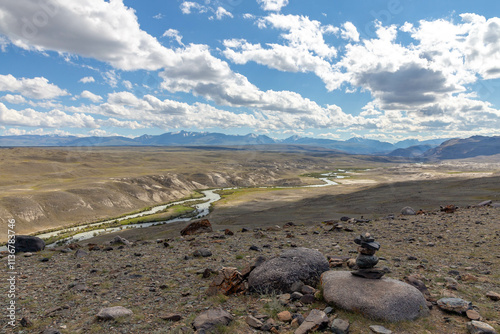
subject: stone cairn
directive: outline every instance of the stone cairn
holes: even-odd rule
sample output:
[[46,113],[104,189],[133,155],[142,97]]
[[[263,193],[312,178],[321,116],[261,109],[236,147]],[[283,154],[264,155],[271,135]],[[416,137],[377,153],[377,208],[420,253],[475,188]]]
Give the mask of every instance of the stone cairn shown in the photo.
[[354,242],[359,245],[358,248],[358,255],[356,259],[356,265],[358,269],[351,272],[353,275],[365,278],[372,279],[379,279],[387,272],[382,269],[374,268],[377,263],[378,263],[379,259],[375,254],[380,248],[380,244],[375,241],[374,237],[369,234],[371,233],[366,233],[355,238]]

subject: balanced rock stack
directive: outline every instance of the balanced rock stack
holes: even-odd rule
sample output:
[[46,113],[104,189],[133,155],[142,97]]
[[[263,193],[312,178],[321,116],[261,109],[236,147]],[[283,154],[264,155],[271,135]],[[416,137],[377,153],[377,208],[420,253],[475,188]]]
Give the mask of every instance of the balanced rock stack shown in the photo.
[[375,254],[380,248],[380,244],[375,241],[374,237],[369,234],[370,233],[366,233],[355,238],[354,242],[359,245],[358,248],[358,255],[356,259],[356,265],[359,270],[351,271],[352,275],[370,279],[378,279],[382,277],[386,272],[383,270],[378,268],[374,268],[377,263],[378,263],[379,259]]

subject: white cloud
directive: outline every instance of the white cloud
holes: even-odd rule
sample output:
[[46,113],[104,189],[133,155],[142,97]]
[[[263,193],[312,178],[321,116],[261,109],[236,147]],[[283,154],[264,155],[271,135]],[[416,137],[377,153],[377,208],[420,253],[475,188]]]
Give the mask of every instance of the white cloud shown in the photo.
[[97,103],[101,101],[102,99],[102,97],[98,95],[92,93],[92,92],[85,90],[80,94],[79,98],[85,98],[90,100],[95,103]]
[[106,83],[110,86],[114,88],[116,88],[120,79],[120,75],[114,70],[109,70],[109,71],[101,73],[101,75]]
[[[40,128],[32,130],[30,130],[20,129],[16,127],[17,128],[10,128],[2,133],[6,136],[11,135],[15,136],[20,135],[47,135],[68,136],[75,136],[75,135],[67,131],[56,129],[48,131],[46,129]],[[77,137],[80,135],[76,135]]]
[[337,139],[341,138],[341,135],[337,133],[320,133],[322,134],[318,134],[318,137],[322,138],[333,139]]
[[359,42],[359,33],[353,23],[348,21],[349,22],[345,22],[342,26],[341,37],[347,40],[351,40],[355,42]]
[[182,35],[180,35],[179,31],[174,29],[168,29],[163,33],[162,37],[168,37],[172,38],[177,41],[178,44],[182,46],[184,46],[184,45],[182,41]]
[[128,80],[124,80],[123,79],[122,84],[126,89],[131,90],[133,88],[133,84],[129,81]]
[[226,16],[232,18],[233,18],[233,14],[228,11],[222,7],[219,6],[215,12],[215,16],[217,20],[221,20],[222,19]]
[[329,25],[322,25],[319,21],[311,20],[307,17],[290,15],[272,14],[258,21],[262,27],[270,26],[287,32],[280,35],[286,41],[286,45],[268,43],[266,48],[259,44],[251,44],[244,40],[224,40],[225,49],[222,53],[234,63],[245,64],[250,61],[254,61],[258,63],[281,71],[296,72],[312,72],[322,79],[328,90],[337,89],[343,77],[333,70],[330,59],[337,56],[336,48],[327,44],[324,39],[324,35],[338,32],[339,29]]
[[141,129],[146,127],[146,126],[136,121],[127,121],[119,120],[115,118],[108,118],[110,119],[103,120],[99,120],[98,123],[102,126],[111,127],[126,128],[135,130],[136,129]]
[[0,75],[0,91],[6,91],[19,93],[26,97],[37,99],[50,99],[62,96],[71,95],[66,91],[53,84],[49,83],[48,79],[43,77],[25,78],[18,79],[10,74],[6,75]]
[[84,77],[79,80],[79,82],[84,83],[91,83],[95,82],[95,79],[91,76],[86,76],[88,77]]
[[155,15],[154,14],[153,18],[159,20],[165,17],[164,16],[162,13],[159,13]]
[[248,13],[244,13],[243,16],[244,19],[248,19],[252,20],[256,18],[255,17],[253,14]]
[[16,110],[7,108],[3,103],[0,103],[0,123],[5,125],[34,127],[51,128],[73,127],[80,128],[96,128],[97,125],[93,117],[81,113],[67,114],[59,110],[52,110],[48,112],[40,112],[32,109]]
[[[25,0],[20,0],[13,2],[8,1],[0,3],[0,33],[4,35],[16,46],[28,50],[35,50],[39,51],[52,50],[62,53],[77,54],[86,57],[91,57],[110,64],[116,68],[124,70],[134,70],[139,69],[156,70],[171,63],[172,59],[176,58],[174,52],[164,47],[153,37],[140,29],[134,10],[125,6],[121,0],[108,1],[94,0],[71,1],[55,0],[48,2]],[[37,17],[40,13],[44,13],[48,18],[43,24],[20,19]]]
[[27,103],[27,101],[24,97],[20,95],[15,95],[7,94],[4,96],[0,97],[0,99],[12,104],[22,104]]
[[185,1],[181,3],[180,8],[183,14],[191,14],[194,8],[199,13],[203,13],[207,12],[208,8],[204,6],[199,4],[199,3],[189,1]]
[[6,37],[0,36],[0,51],[2,52],[6,52],[7,50],[7,46],[9,45],[9,41],[5,38]]
[[283,7],[287,6],[289,1],[287,0],[257,0],[257,1],[263,10],[268,11],[275,11],[280,12]]

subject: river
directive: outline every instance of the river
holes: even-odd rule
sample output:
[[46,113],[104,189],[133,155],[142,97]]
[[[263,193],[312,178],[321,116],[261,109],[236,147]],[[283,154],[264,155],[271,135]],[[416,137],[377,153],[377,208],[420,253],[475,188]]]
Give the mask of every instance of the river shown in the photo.
[[[150,215],[161,211],[171,206],[197,201],[204,201],[203,203],[195,204],[195,209],[197,213],[195,217],[185,218],[176,218],[160,222],[155,222],[131,224],[125,226],[104,228],[81,232],[74,235],[51,244],[47,245],[48,248],[54,247],[58,245],[89,239],[99,234],[105,234],[119,231],[124,229],[149,227],[154,225],[167,224],[176,222],[189,221],[193,219],[198,219],[208,215],[211,204],[221,199],[220,195],[216,193],[217,191],[237,188],[222,188],[200,191],[205,196],[200,198],[184,200],[156,206],[149,210],[134,214],[129,215],[122,217],[101,222],[82,225],[37,235],[40,238],[45,239],[65,233],[80,231],[87,228],[129,219]],[[318,178],[325,183],[323,184],[302,186],[305,187],[323,187],[337,185],[338,183],[326,178]]]

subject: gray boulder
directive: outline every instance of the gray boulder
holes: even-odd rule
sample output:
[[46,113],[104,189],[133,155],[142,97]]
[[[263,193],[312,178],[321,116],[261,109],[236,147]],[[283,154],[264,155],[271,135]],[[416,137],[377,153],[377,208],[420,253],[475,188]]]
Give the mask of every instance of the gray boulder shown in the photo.
[[421,316],[427,315],[429,311],[424,297],[421,292],[414,287],[403,282],[388,278],[383,278],[375,280],[362,278],[354,276],[349,271],[328,271],[321,276],[321,283],[323,290],[323,296],[326,302],[346,310],[359,312],[370,318],[379,319],[392,322],[407,320],[413,320]]
[[414,209],[410,207],[405,207],[401,210],[401,214],[404,215],[416,215],[416,213]]
[[261,293],[269,293],[273,292],[282,293],[292,292],[292,286],[299,281],[307,285],[316,286],[322,273],[329,270],[329,265],[327,259],[319,251],[305,248],[294,248],[283,252],[280,256],[266,261],[252,271],[249,276],[248,281],[249,290]]
[[205,331],[209,331],[218,325],[222,325],[227,326],[233,319],[232,315],[226,311],[220,308],[214,308],[203,312],[198,315],[194,320],[192,324],[195,329],[201,333],[205,333]]
[[40,238],[33,236],[21,235],[17,235],[15,239],[14,248],[15,246],[15,251],[16,253],[25,252],[37,252],[45,249],[45,242]]

